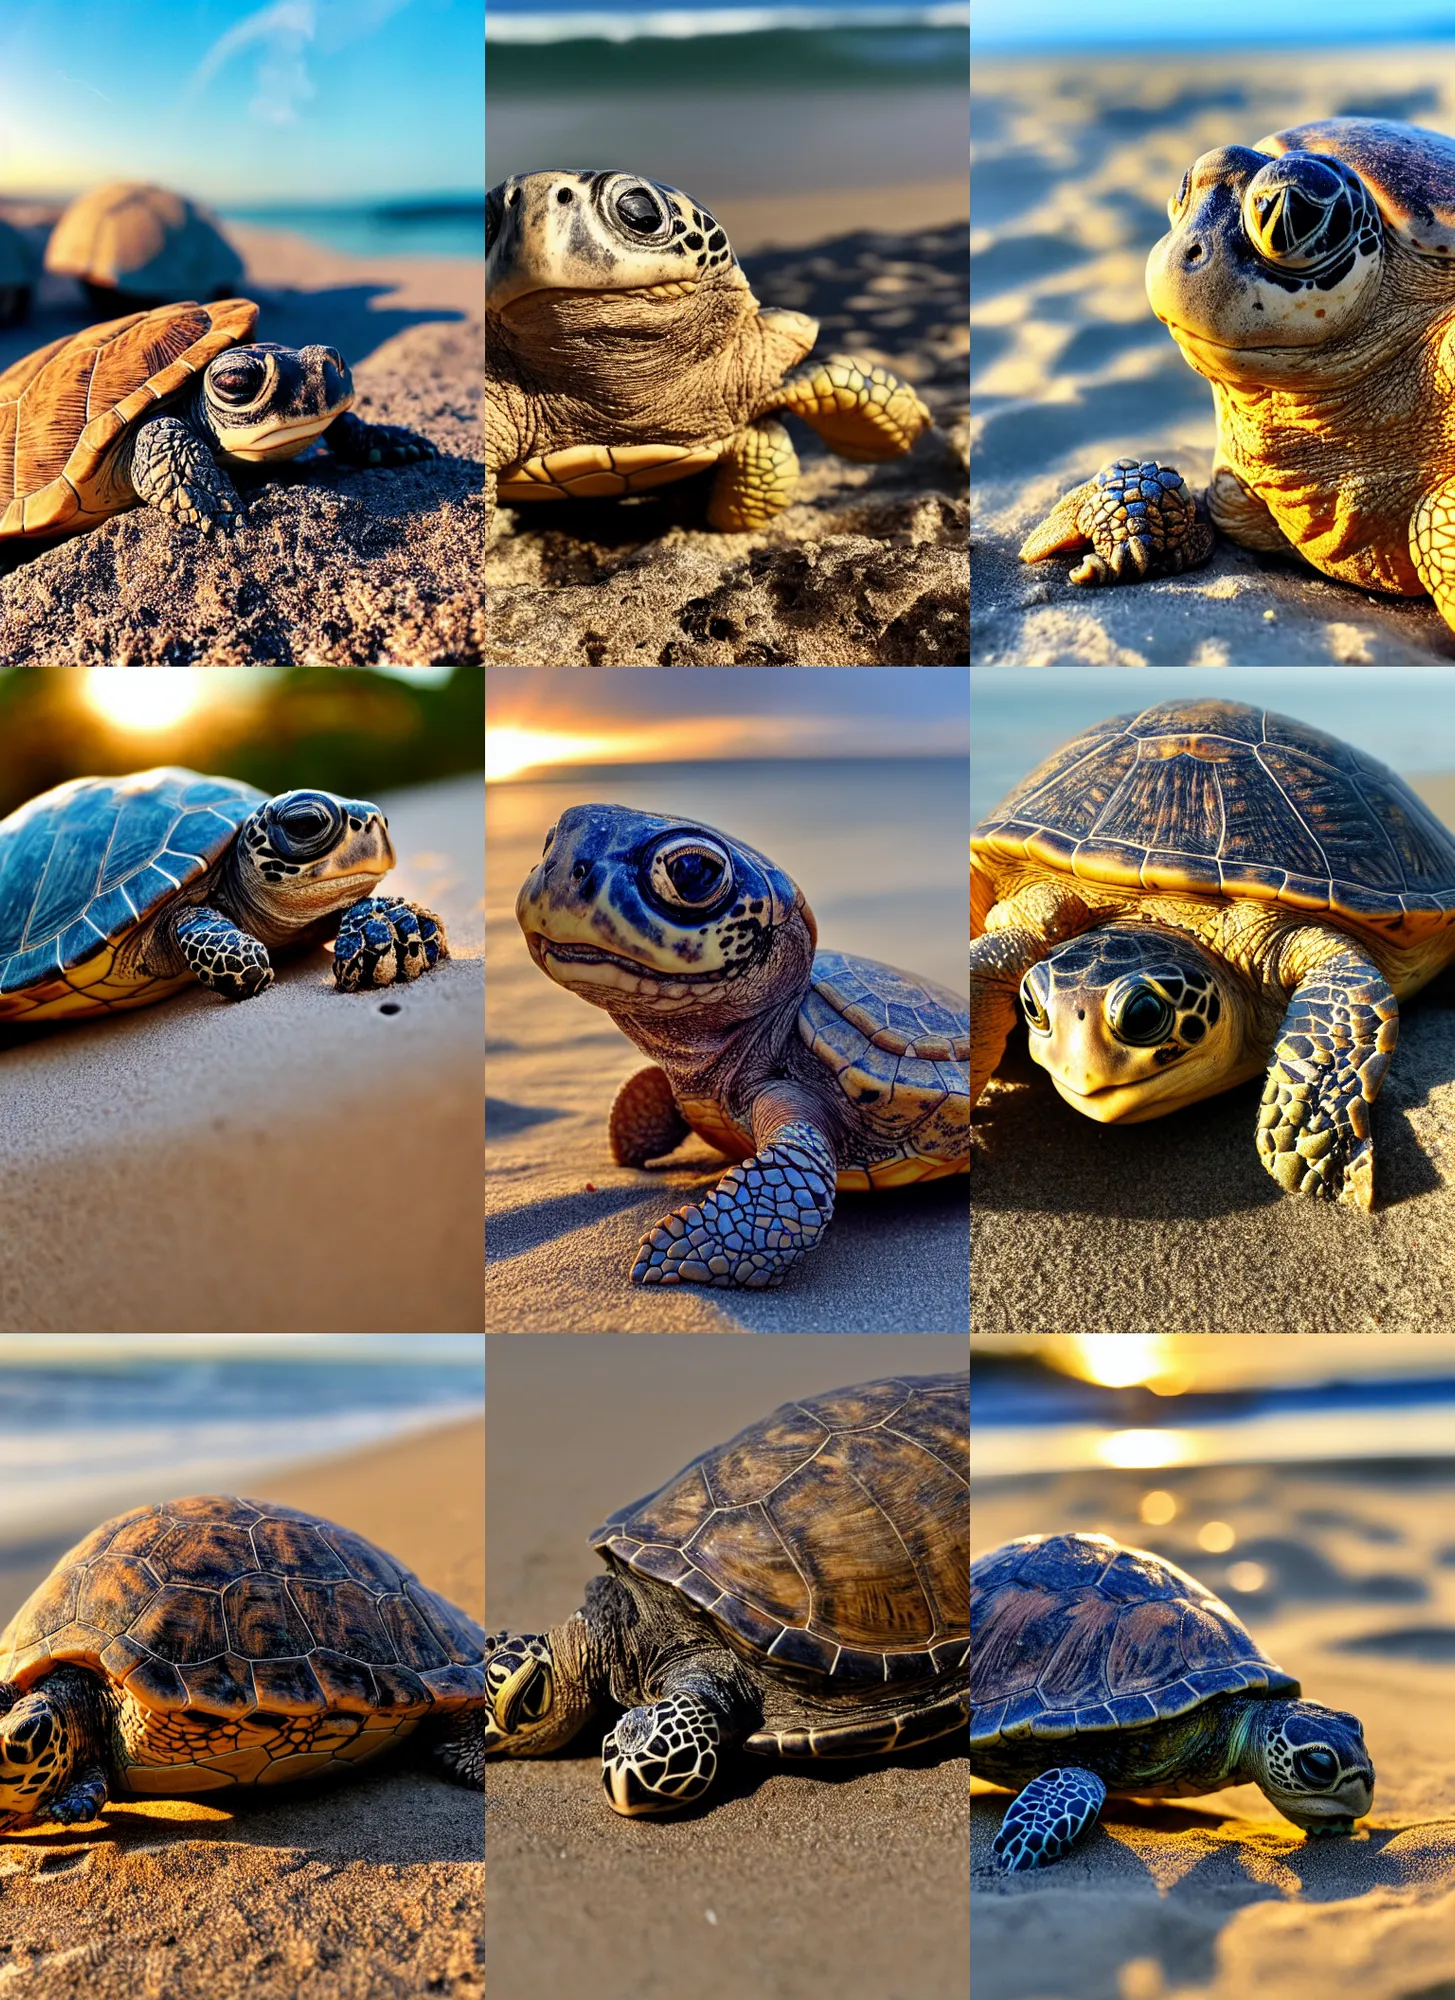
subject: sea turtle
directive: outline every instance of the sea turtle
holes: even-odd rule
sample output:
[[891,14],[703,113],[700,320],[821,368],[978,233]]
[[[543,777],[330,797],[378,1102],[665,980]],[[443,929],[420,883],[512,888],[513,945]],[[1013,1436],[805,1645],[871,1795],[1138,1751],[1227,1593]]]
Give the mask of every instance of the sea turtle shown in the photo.
[[75,779],[44,793],[0,821],[0,1021],[40,1021],[110,1012],[158,1001],[197,981],[229,1001],[250,998],[273,984],[270,955],[318,945],[336,934],[333,976],[342,991],[412,980],[448,954],[443,926],[421,905],[367,893],[395,862],[385,817],[376,805],[307,788],[271,797],[241,782],[167,766],[128,776]]
[[243,262],[209,210],[172,191],[144,182],[115,181],[93,188],[71,202],[54,226],[45,253],[46,269],[80,278],[94,309],[109,316],[119,309],[159,305],[179,299],[221,300],[236,292],[245,272]]
[[142,501],[201,531],[236,528],[244,514],[226,466],[260,467],[293,457],[320,438],[346,466],[391,466],[437,455],[430,441],[397,426],[366,424],[349,411],[355,396],[349,370],[334,347],[311,345],[298,351],[272,343],[249,343],[259,310],[251,300],[230,299],[211,306],[188,302],[125,316],[56,340],[0,372],[0,539],[72,534]]
[[1371,1206],[1374,1156],[1370,1112],[1397,1043],[1400,1004],[1455,958],[1455,837],[1397,776],[1363,752],[1290,717],[1240,703],[1188,698],[1113,717],[1082,732],[1018,784],[972,835],[972,1098],[999,1064],[1020,996],[1032,1055],[1072,1107],[1097,1121],[1131,1123],[1158,1117],[1267,1071],[1256,1144],[1265,1168],[1284,1189]]
[[0,1634],[0,1832],[39,1823],[92,1821],[119,1792],[145,1797],[205,1795],[347,1773],[419,1731],[440,1771],[456,1782],[483,1789],[484,1633],[475,1622],[362,1536],[298,1508],[232,1496],[203,1495],[135,1508],[104,1523],[67,1553]]
[[601,1703],[625,1709],[602,1743],[602,1780],[610,1806],[627,1817],[674,1811],[698,1801],[715,1781],[720,1755],[733,1749],[788,1758],[883,1756],[963,1729],[968,1701],[968,1373],[878,1379],[787,1404],[696,1459],[652,1495],[612,1514],[589,1538],[609,1572],[589,1583],[581,1611],[544,1634],[494,1633],[486,1637],[486,1755],[539,1757],[574,1737]]
[[971,1564],[971,1773],[1018,1791],[992,1844],[998,1868],[1012,1873],[1051,1864],[1095,1824],[1106,1795],[1199,1796],[1245,1782],[1256,1783],[1282,1814],[1312,1837],[1346,1834],[1371,1807],[1375,1774],[1357,1717],[1300,1699],[1300,1683],[1269,1660],[1228,1606],[1173,1563],[1100,1534],[1025,1535]]
[[21,232],[4,218],[0,218],[0,326],[13,324],[24,320],[30,312],[36,276],[36,260],[26,239]]
[[969,1170],[968,1021],[959,997],[935,983],[870,960],[816,948],[816,923],[798,885],[757,850],[699,822],[586,803],[566,809],[546,836],[542,859],[521,889],[515,910],[534,961],[551,979],[605,1010],[654,1064],[622,1084],[609,1115],[613,1159],[633,1168],[671,1152],[692,1130],[739,1163],[709,1195],[674,1212],[644,1236],[631,1276],[635,1282],[761,1287],[778,1284],[825,1232],[837,1190],[886,1189]]
[[[1172,227],[1150,252],[1146,277],[1149,298],[1190,364],[1213,384],[1219,444],[1204,505],[1214,527],[1254,550],[1300,554],[1325,575],[1400,595],[1431,594],[1449,624],[1455,621],[1455,141],[1435,132],[1378,118],[1338,117],[1286,129],[1247,147],[1230,145],[1200,156],[1167,206]],[[1123,458],[1065,497],[1020,550],[1025,561],[1093,544],[1072,580],[1093,583],[1172,571],[1204,559],[1213,544],[1208,525],[1174,470]]]
[[877,364],[836,354],[789,375],[817,340],[818,323],[799,312],[761,308],[714,216],[677,189],[627,173],[559,170],[510,177],[487,196],[487,511],[495,494],[508,503],[632,494],[717,466],[706,518],[719,531],[756,531],[789,503],[799,472],[792,444],[774,410],[799,416],[841,457],[874,462],[907,452],[931,418],[913,390]]

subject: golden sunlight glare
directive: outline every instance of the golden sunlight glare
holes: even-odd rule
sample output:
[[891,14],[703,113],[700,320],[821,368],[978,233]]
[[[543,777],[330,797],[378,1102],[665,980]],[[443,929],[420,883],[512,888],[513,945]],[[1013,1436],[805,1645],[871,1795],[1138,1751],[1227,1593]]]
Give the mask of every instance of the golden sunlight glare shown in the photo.
[[1146,1384],[1161,1374],[1168,1363],[1168,1347],[1164,1337],[1156,1335],[1071,1336],[1070,1345],[1075,1357],[1076,1370],[1083,1378],[1099,1385],[1118,1388]]
[[1105,1465],[1123,1469],[1148,1469],[1174,1466],[1188,1461],[1191,1457],[1193,1441],[1189,1433],[1171,1429],[1125,1429],[1102,1434],[1096,1440],[1096,1456]]
[[506,780],[531,767],[584,760],[600,745],[601,739],[558,732],[527,729],[509,725],[487,728],[485,773],[487,782]]
[[83,698],[96,715],[118,730],[141,733],[164,731],[186,718],[200,707],[204,698],[201,671],[187,668],[93,668],[85,670]]

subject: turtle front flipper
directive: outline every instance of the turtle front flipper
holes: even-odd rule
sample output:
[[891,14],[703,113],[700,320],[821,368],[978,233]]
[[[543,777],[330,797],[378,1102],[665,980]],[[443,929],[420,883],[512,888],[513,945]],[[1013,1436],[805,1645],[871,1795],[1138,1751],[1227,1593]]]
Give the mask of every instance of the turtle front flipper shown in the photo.
[[777,399],[780,406],[808,423],[838,456],[861,462],[879,462],[905,454],[931,422],[931,414],[911,387],[882,366],[835,353],[786,380]]
[[722,1721],[715,1709],[693,1692],[682,1691],[667,1698],[628,1710],[608,1733],[602,1743],[602,1782],[609,1804],[622,1816],[642,1816],[679,1810],[703,1797],[716,1778],[724,1734]]
[[221,912],[204,904],[188,907],[175,921],[175,936],[193,974],[206,988],[231,1001],[253,997],[271,986],[275,975],[265,946]]
[[638,1168],[673,1151],[692,1129],[679,1107],[665,1071],[654,1065],[635,1073],[619,1088],[609,1115],[609,1137],[613,1158],[618,1164]]
[[1021,1872],[1047,1865],[1063,1857],[1074,1843],[1096,1823],[1106,1796],[1106,1786],[1096,1774],[1076,1767],[1063,1767],[1044,1773],[1023,1788],[1006,1812],[992,1844],[992,1853],[1001,1872]]
[[1090,585],[1140,581],[1197,567],[1209,558],[1215,541],[1197,499],[1174,468],[1123,457],[1102,467],[1093,478],[1064,496],[1021,546],[1018,559],[1027,563],[1089,547],[1091,551],[1070,574],[1071,583]]
[[323,434],[326,444],[341,463],[357,468],[392,467],[439,457],[439,450],[428,438],[403,426],[368,423],[347,410],[335,419]]
[[85,1823],[97,1818],[109,1799],[109,1782],[105,1770],[99,1765],[92,1765],[76,1774],[73,1780],[45,1811],[43,1818],[65,1824]]
[[214,527],[227,534],[244,522],[244,509],[231,480],[214,456],[210,445],[188,423],[173,415],[156,415],[139,424],[132,437],[129,472],[131,484],[138,498],[154,507],[175,522],[194,527],[206,534]]
[[801,469],[787,428],[773,419],[763,418],[747,426],[723,443],[706,510],[709,524],[720,532],[753,532],[765,526],[790,503]]
[[832,1217],[836,1176],[835,1151],[824,1131],[807,1116],[779,1114],[795,1108],[768,1094],[754,1105],[755,1155],[733,1167],[701,1203],[685,1204],[644,1235],[630,1278],[640,1284],[698,1283],[716,1287],[766,1288],[779,1285],[799,1260],[819,1243]]
[[337,991],[353,991],[412,981],[450,956],[444,927],[439,917],[418,903],[382,896],[362,899],[344,912],[334,946],[334,974]]
[[1384,1079],[1398,1039],[1398,1001],[1377,966],[1341,934],[1312,929],[1293,933],[1283,943],[1282,962],[1297,978],[1280,1030],[1262,1101],[1256,1146],[1267,1172],[1287,1191],[1301,1191],[1369,1210],[1373,1197],[1373,1146],[1369,1111]]

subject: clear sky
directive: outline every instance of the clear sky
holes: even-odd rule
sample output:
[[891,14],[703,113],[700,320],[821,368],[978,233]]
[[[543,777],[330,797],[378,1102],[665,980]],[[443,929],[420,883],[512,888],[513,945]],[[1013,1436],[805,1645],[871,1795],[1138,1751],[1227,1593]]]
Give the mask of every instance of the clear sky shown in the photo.
[[68,193],[108,178],[151,179],[219,203],[318,202],[483,189],[483,0],[122,0],[0,0],[0,190],[9,195]]
[[991,0],[974,0],[971,9],[972,49],[1031,47],[1052,51],[1059,45],[1084,49],[1201,44],[1317,44],[1415,37],[1448,38],[1455,30],[1455,7],[1433,0],[1391,0],[1372,10],[1367,0],[1323,0],[1313,9],[1299,0],[1183,0],[1175,7],[1119,9],[1094,8],[1082,0],[1012,0],[998,6]]

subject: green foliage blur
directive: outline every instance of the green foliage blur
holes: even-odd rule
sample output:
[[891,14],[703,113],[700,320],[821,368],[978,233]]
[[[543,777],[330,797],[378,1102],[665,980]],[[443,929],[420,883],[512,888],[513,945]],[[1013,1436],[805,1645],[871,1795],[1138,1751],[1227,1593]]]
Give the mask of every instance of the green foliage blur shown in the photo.
[[[199,670],[203,703],[176,723],[146,732],[119,728],[89,705],[86,686],[89,669],[0,669],[0,817],[56,784],[77,776],[122,773],[171,763],[251,783],[270,794],[305,785],[363,797],[484,768],[484,675],[463,667],[439,684],[409,682],[371,671],[306,668]],[[175,670],[115,668],[99,673],[149,675]]]

